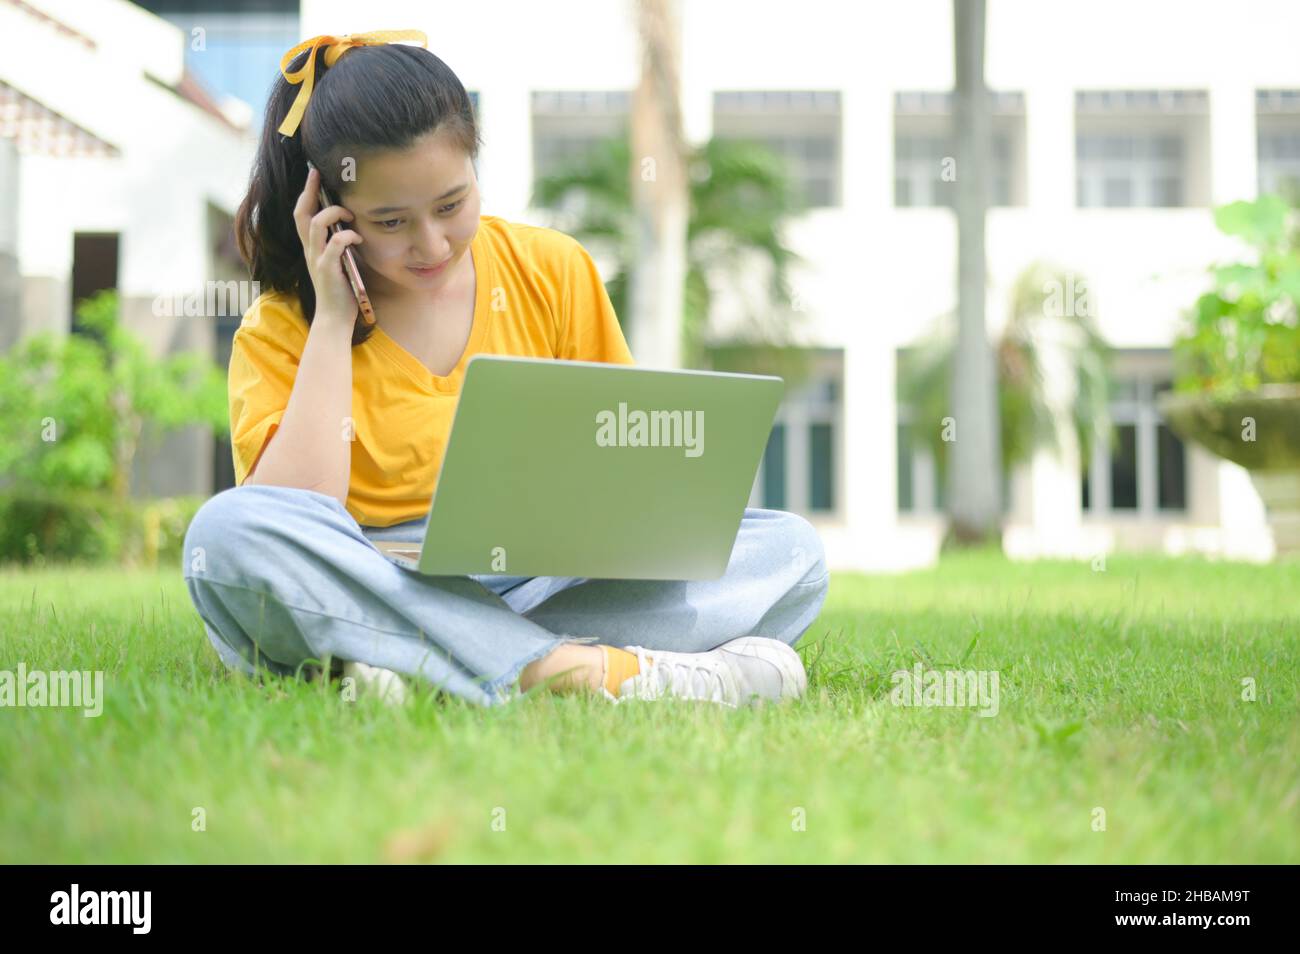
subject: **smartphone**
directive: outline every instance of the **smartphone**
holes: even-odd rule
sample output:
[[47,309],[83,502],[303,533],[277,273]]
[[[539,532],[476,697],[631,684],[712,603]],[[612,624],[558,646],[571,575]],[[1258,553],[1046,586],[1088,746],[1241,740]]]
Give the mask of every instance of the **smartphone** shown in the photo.
[[[363,320],[366,326],[373,326],[376,320],[372,306],[360,274],[351,246],[346,246],[341,254],[343,266],[362,314]],[[322,177],[318,196],[321,209],[337,204],[324,186]],[[336,222],[327,227],[331,236],[344,229],[344,223]],[[307,164],[309,170],[314,169],[314,165],[309,160]]]

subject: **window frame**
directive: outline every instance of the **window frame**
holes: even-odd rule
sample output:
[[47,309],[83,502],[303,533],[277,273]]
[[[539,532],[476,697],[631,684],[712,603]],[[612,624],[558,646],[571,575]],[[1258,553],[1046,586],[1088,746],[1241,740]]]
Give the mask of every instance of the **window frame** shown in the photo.
[[[1300,89],[1256,89],[1256,142],[1257,188],[1259,193],[1282,192],[1282,183],[1289,179],[1295,183],[1294,188],[1300,189]],[[1266,148],[1266,142],[1281,140],[1295,149],[1281,149],[1282,155],[1266,155],[1274,150]]]
[[[1074,146],[1075,207],[1079,209],[1116,209],[1205,208],[1210,200],[1209,92],[1202,89],[1102,89],[1075,91]],[[1129,156],[1120,156],[1084,155],[1085,140],[1128,138],[1134,146]],[[1132,199],[1128,205],[1107,204],[1105,191],[1109,182],[1126,182]],[[1158,203],[1158,182],[1171,178],[1178,183],[1178,204]],[[1175,137],[1180,143],[1177,156],[1163,156],[1157,145],[1161,139]]]
[[[751,141],[765,145],[786,159],[794,181],[809,210],[843,207],[843,99],[839,90],[714,90],[712,100],[712,129],[715,137],[732,141]],[[808,144],[827,139],[832,143],[829,156],[822,158],[809,156]],[[825,184],[829,194],[826,203],[814,201],[814,184]]]
[[1111,468],[1112,452],[1110,437],[1094,442],[1087,470],[1088,504],[1082,505],[1084,475],[1080,475],[1080,495],[1082,516],[1086,520],[1121,520],[1140,521],[1185,519],[1191,512],[1191,453],[1187,443],[1182,441],[1183,465],[1183,507],[1161,507],[1159,503],[1160,480],[1158,444],[1158,427],[1163,424],[1167,426],[1156,405],[1156,395],[1168,385],[1168,371],[1154,368],[1142,368],[1116,374],[1116,382],[1133,386],[1132,394],[1115,396],[1110,403],[1111,427],[1130,425],[1135,428],[1135,450],[1137,473],[1137,506],[1133,508],[1113,508],[1112,503]]
[[[892,176],[891,199],[894,208],[953,208],[953,203],[943,201],[939,193],[940,162],[949,156],[957,158],[951,93],[900,91],[895,94],[892,130]],[[1012,208],[1026,206],[1026,136],[1023,92],[1015,91],[990,91],[991,127],[988,179],[988,204],[990,208]],[[900,157],[903,142],[923,143],[932,151],[922,156]],[[909,197],[907,202],[899,202],[898,187],[903,180],[908,184]]]
[[[832,521],[843,519],[845,511],[844,484],[844,428],[842,351],[834,350],[815,361],[816,369],[807,381],[785,395],[774,419],[774,426],[783,425],[784,441],[784,506],[776,507],[766,499],[766,447],[760,459],[748,506],[794,512],[806,517]],[[831,428],[830,453],[830,477],[831,507],[813,509],[812,504],[812,427],[825,424]]]

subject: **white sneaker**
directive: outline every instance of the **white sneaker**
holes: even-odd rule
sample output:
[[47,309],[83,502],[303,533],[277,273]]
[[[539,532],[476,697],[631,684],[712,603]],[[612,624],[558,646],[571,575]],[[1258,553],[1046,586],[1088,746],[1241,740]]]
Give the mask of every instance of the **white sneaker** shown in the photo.
[[408,697],[408,686],[404,678],[394,671],[354,661],[346,661],[343,666],[342,674],[343,678],[353,678],[357,698],[364,696],[376,696],[389,705],[404,705]]
[[638,646],[622,647],[637,656],[641,672],[621,683],[617,698],[601,686],[604,697],[616,703],[631,699],[649,700],[667,697],[714,702],[731,708],[801,697],[806,690],[807,676],[798,653],[789,644],[774,639],[748,636],[735,639],[705,653],[686,653],[651,650]]

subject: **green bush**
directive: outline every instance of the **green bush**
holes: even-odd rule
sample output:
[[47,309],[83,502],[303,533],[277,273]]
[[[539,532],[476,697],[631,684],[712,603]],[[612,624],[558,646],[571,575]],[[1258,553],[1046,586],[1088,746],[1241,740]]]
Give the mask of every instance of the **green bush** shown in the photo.
[[[1008,318],[998,339],[993,340],[1002,467],[1005,472],[1029,459],[1038,447],[1058,448],[1061,434],[1049,399],[1042,344],[1056,336],[1077,376],[1076,392],[1070,416],[1079,443],[1081,460],[1086,467],[1093,442],[1109,432],[1108,411],[1112,385],[1111,350],[1101,334],[1091,308],[1079,295],[1088,287],[1086,278],[1042,261],[1034,261],[1022,269],[1013,284]],[[917,431],[932,453],[940,475],[946,475],[951,443],[943,438],[942,420],[953,413],[950,391],[957,348],[956,314],[949,312],[917,347],[899,352],[897,368],[897,396],[900,404],[910,409],[914,420],[925,424]]]
[[0,562],[42,566],[53,563],[116,563],[130,567],[179,566],[186,529],[206,497],[192,496],[149,500],[135,499],[120,500],[110,493],[87,491],[13,489],[0,491]]
[[204,355],[189,352],[155,359],[145,342],[120,325],[118,293],[105,290],[77,303],[84,334],[41,333],[27,337],[0,356],[0,498],[0,563],[116,563],[131,566],[179,565],[185,530],[204,497],[146,500],[129,497],[129,482],[137,449],[143,434],[158,438],[191,424],[208,425],[219,435],[228,432],[225,375]]
[[127,498],[134,457],[145,431],[158,438],[192,424],[209,425],[218,436],[229,431],[225,375],[207,356],[190,352],[155,359],[144,341],[119,324],[117,292],[104,290],[80,302],[76,311],[87,334],[40,333],[25,338],[0,357],[0,475],[16,487],[111,490],[120,501]]
[[1204,392],[1226,400],[1268,384],[1300,382],[1300,217],[1292,201],[1278,195],[1264,195],[1252,202],[1236,201],[1215,209],[1215,223],[1224,234],[1242,239],[1252,249],[1247,261],[1212,266],[1214,288],[1199,297],[1185,319],[1183,332],[1175,342],[1176,385],[1179,392]]

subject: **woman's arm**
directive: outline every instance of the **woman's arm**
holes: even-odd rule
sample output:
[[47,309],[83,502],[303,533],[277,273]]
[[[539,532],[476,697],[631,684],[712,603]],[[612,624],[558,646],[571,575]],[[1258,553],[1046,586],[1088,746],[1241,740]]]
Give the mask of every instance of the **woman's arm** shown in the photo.
[[312,166],[293,213],[316,298],[316,312],[305,343],[291,393],[277,431],[270,437],[244,483],[303,488],[331,495],[346,506],[350,477],[352,426],[352,336],[359,307],[341,267],[341,257],[347,246],[363,241],[357,232],[343,228],[331,236],[327,229],[343,220],[351,221],[354,215],[339,204],[320,209],[318,188],[320,172]]
[[352,334],[355,316],[340,320],[318,312],[310,327],[288,403],[276,433],[270,439],[243,484],[295,487],[328,494],[346,505],[350,476],[352,427],[345,427],[352,415]]

